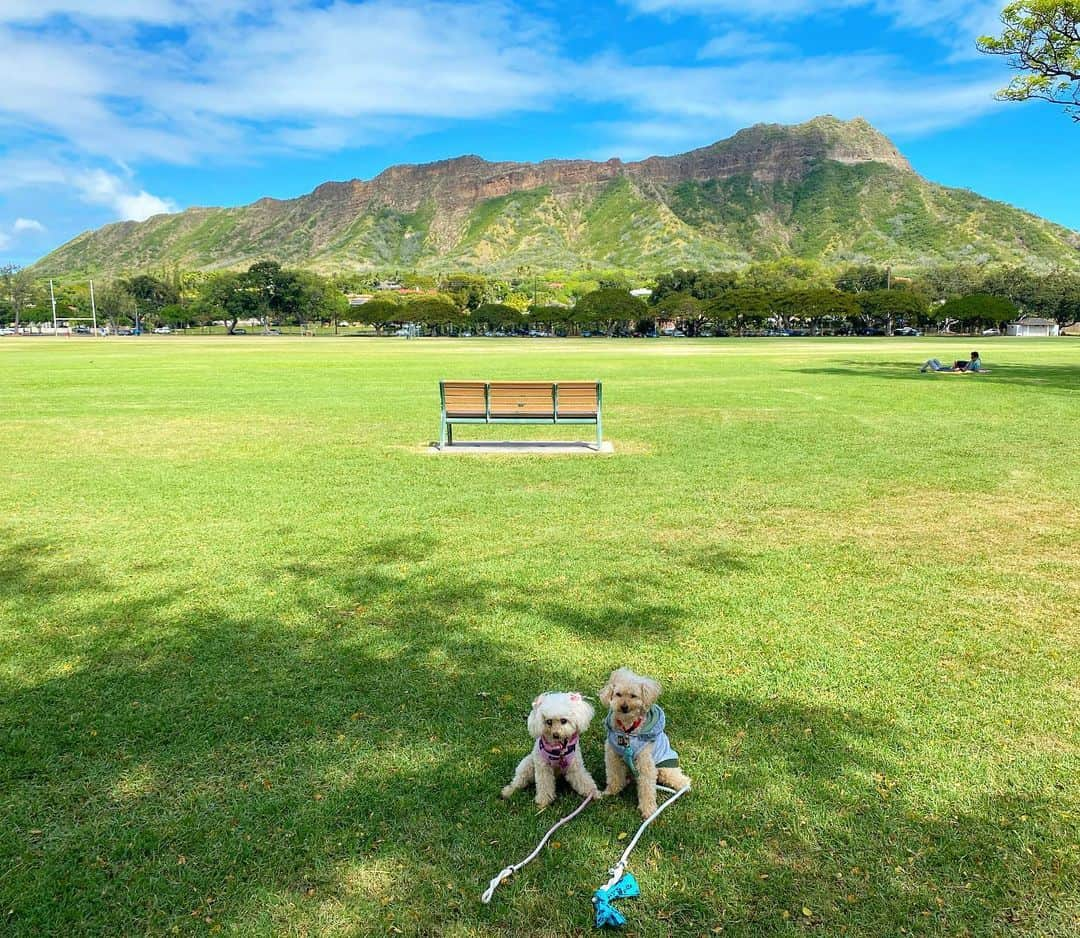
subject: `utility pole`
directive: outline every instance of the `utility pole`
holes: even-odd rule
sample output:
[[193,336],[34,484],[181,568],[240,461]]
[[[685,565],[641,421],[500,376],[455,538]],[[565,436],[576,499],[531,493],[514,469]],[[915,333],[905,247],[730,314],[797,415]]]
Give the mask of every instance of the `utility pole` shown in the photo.
[[49,282],[53,324],[54,336],[59,335],[58,331],[56,313],[56,303],[53,285],[53,280],[50,278]]
[[886,289],[891,291],[891,265],[887,265],[886,270]]

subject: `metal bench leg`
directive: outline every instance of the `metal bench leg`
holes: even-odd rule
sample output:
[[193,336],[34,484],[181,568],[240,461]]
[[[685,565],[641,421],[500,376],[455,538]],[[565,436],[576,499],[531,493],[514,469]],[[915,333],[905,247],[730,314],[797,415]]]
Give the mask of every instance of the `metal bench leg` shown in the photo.
[[453,438],[452,423],[448,423],[447,427],[448,445],[453,445]]
[[598,414],[596,424],[596,446],[599,451],[602,447],[602,423]]
[[442,449],[447,445],[447,422],[445,416],[443,416],[440,421],[440,435],[439,448]]

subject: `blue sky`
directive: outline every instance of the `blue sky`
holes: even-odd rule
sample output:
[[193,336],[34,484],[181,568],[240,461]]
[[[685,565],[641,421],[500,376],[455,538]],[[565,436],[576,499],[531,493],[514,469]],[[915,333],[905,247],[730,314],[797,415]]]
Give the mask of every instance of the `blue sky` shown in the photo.
[[1001,0],[779,0],[758,4],[729,0],[616,0],[587,4],[494,0],[454,3],[393,0],[0,0],[0,261],[27,263],[88,227],[196,205],[230,205],[302,194],[329,179],[369,178],[388,165],[475,153],[491,159],[640,157],[680,152],[713,142],[757,121],[795,123],[822,113],[865,117],[895,140],[922,175],[945,184],[966,187],[1080,229],[1080,129],[1052,105],[998,103],[992,93],[1011,77],[1004,62],[974,52],[974,37],[995,29]]

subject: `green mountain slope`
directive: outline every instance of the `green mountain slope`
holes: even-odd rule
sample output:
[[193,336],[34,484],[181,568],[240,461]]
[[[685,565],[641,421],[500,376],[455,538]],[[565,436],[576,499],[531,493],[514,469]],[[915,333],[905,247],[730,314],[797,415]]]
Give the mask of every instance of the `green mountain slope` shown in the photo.
[[548,160],[537,164],[492,163],[471,156],[419,166],[393,166],[372,180],[324,184],[308,195],[289,200],[264,199],[242,208],[195,208],[138,223],[125,222],[84,233],[40,260],[35,270],[50,275],[127,272],[163,264],[198,269],[241,267],[264,258],[325,271],[385,268],[513,270],[524,265],[553,269],[617,266],[647,272],[678,266],[731,266],[789,255],[831,263],[872,260],[902,268],[957,261],[1022,263],[1036,269],[1080,268],[1080,234],[1031,214],[965,190],[949,189],[920,178],[890,141],[865,122],[822,117],[797,126],[758,125],[708,147],[671,157],[654,157],[637,163]]

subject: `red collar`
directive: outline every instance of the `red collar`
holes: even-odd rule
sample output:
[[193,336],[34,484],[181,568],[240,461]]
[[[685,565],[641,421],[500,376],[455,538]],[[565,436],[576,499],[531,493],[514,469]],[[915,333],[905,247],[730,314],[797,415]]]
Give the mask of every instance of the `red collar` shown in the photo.
[[628,727],[624,727],[619,720],[618,716],[614,716],[613,720],[620,732],[628,734],[633,732],[635,730],[642,724],[643,720],[642,716],[637,717],[633,723]]

